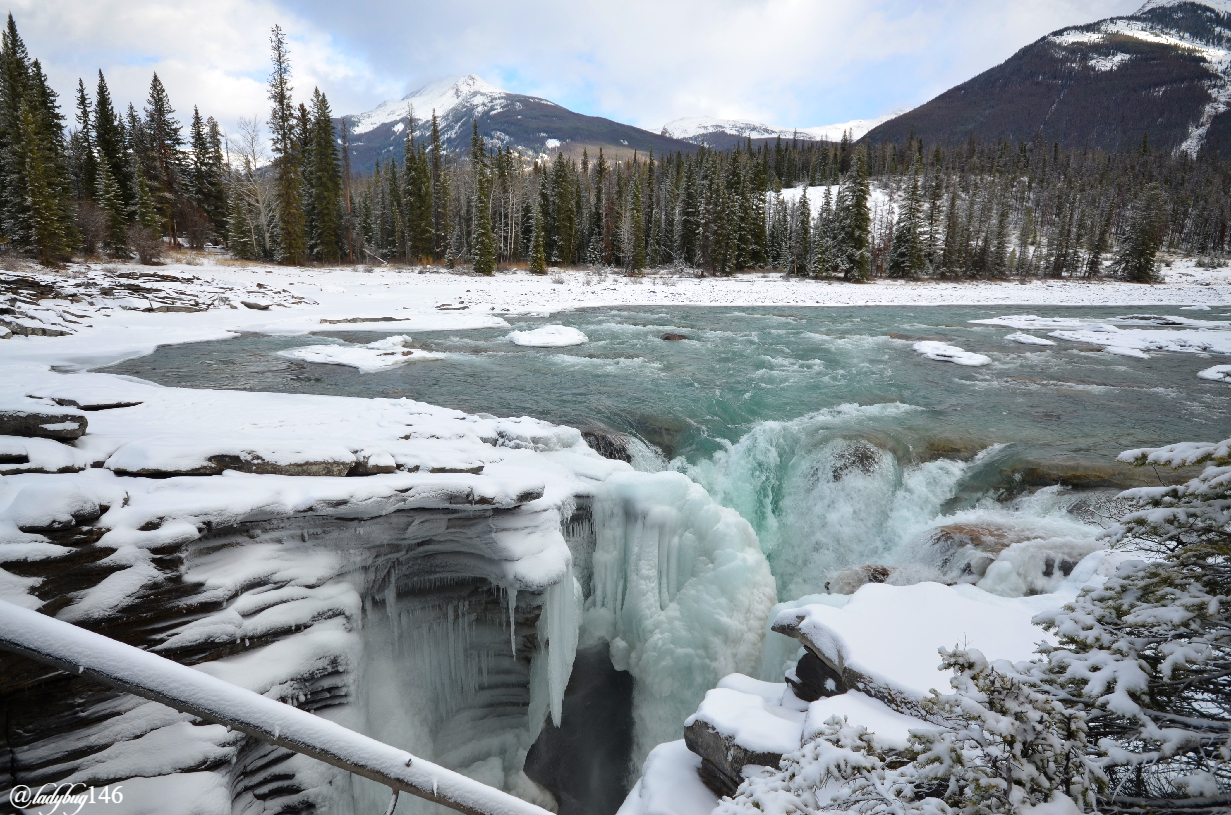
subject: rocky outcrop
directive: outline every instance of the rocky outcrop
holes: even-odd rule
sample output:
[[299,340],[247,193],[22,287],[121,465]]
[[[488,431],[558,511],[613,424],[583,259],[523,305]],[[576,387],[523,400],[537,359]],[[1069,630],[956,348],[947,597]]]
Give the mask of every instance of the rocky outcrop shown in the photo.
[[78,411],[71,411],[56,412],[22,408],[0,408],[0,435],[30,437],[63,440],[76,440],[86,433],[88,419]]
[[669,333],[671,332],[663,334],[661,338],[664,341],[679,341],[690,340],[691,338],[686,335],[675,333]]

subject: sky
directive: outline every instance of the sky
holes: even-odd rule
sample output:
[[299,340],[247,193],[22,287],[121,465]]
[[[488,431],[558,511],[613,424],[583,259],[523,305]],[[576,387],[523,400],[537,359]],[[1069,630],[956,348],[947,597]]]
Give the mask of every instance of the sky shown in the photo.
[[159,73],[183,122],[189,121],[194,104],[232,130],[240,117],[265,117],[270,28],[278,23],[289,37],[297,98],[306,100],[317,85],[328,95],[335,114],[360,113],[444,77],[473,73],[506,90],[547,98],[570,109],[658,131],[668,121],[687,116],[735,118],[789,128],[818,126],[880,115],[919,104],[1001,62],[1023,46],[1056,29],[1135,11],[1144,0],[625,0],[610,2],[566,0],[371,0],[347,3],[323,0],[10,0],[10,10],[32,56],[40,59],[68,115],[80,76],[92,97],[100,68],[119,107],[144,104],[152,72]]

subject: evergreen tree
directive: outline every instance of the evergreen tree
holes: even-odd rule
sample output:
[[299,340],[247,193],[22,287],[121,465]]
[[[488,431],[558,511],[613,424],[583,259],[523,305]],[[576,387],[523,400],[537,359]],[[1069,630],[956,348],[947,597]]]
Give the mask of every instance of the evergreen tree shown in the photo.
[[91,103],[83,82],[79,78],[76,99],[76,129],[70,138],[69,151],[75,185],[75,197],[79,199],[93,199],[97,185],[97,160],[93,135],[93,115]]
[[434,237],[434,256],[439,259],[445,256],[449,248],[452,233],[450,213],[450,186],[444,159],[444,152],[437,117],[433,109],[430,140],[430,162],[431,184],[432,218]]
[[149,96],[145,109],[145,131],[148,137],[148,158],[146,182],[154,199],[156,210],[172,246],[178,246],[178,207],[183,190],[184,161],[183,150],[184,142],[179,121],[175,119],[168,95],[158,75],[154,73],[151,82]]
[[309,204],[305,209],[311,213],[311,221],[307,225],[308,248],[312,256],[325,263],[337,263],[341,256],[342,246],[341,221],[341,183],[338,152],[334,132],[333,118],[327,98],[319,89],[314,89],[311,114],[305,175]]
[[547,268],[545,231],[546,227],[541,208],[536,206],[534,210],[532,240],[529,255],[529,271],[534,274],[545,274]]
[[1118,270],[1129,280],[1135,282],[1151,282],[1154,277],[1154,268],[1158,252],[1162,246],[1166,236],[1167,224],[1166,199],[1160,184],[1155,182],[1148,185],[1142,192],[1135,203],[1130,215],[1128,232],[1117,261]]
[[289,265],[301,264],[306,252],[304,220],[301,197],[302,163],[297,136],[297,118],[292,99],[291,68],[285,37],[279,26],[275,25],[270,33],[273,68],[269,81],[269,96],[272,106],[269,122],[275,162],[278,234],[277,253],[279,260]]
[[111,175],[117,185],[125,208],[132,204],[132,199],[128,176],[128,163],[125,147],[126,138],[121,121],[113,106],[109,90],[103,74],[100,69],[95,98],[93,131],[98,163],[107,163]]
[[870,190],[866,147],[862,146],[855,151],[853,171],[839,192],[836,215],[838,220],[838,241],[836,263],[845,279],[852,281],[867,281],[870,276],[870,216],[868,205]]
[[477,274],[492,275],[495,269],[495,238],[492,230],[491,211],[491,180],[484,143],[479,135],[476,118],[472,123],[471,160],[475,176],[473,252],[473,269]]
[[811,224],[812,220],[811,209],[805,187],[796,206],[795,227],[790,238],[791,246],[789,272],[800,277],[811,273],[812,247]]
[[96,191],[94,197],[103,213],[105,222],[103,238],[103,247],[106,252],[114,257],[127,257],[127,246],[125,209],[118,183],[112,174],[106,161],[99,161],[96,183]]
[[923,273],[926,265],[926,257],[923,244],[922,204],[920,184],[921,166],[917,157],[912,166],[911,172],[899,211],[897,224],[893,237],[888,272],[889,277],[902,278],[914,278]]

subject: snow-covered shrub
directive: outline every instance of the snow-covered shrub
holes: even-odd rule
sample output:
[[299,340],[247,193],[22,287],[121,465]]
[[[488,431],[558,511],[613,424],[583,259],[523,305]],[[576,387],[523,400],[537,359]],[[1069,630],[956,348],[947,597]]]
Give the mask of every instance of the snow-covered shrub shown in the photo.
[[1114,542],[1141,550],[1151,560],[1126,562],[1102,588],[1083,593],[1076,602],[1044,621],[1060,639],[1056,647],[1044,650],[1050,682],[1069,704],[1087,708],[1091,733],[1111,782],[1110,804],[1117,808],[1144,807],[1165,798],[1169,809],[1227,811],[1231,806],[1231,439],[1215,445],[1179,444],[1157,449],[1129,451],[1120,458],[1141,465],[1172,466],[1210,465],[1197,477],[1181,485],[1133,489],[1123,494],[1138,505],[1109,532]]

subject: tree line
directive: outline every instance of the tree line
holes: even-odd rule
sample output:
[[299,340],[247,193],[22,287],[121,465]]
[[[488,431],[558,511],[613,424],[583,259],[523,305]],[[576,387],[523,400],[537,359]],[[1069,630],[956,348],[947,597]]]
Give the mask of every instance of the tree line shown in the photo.
[[474,124],[469,151],[446,151],[434,113],[418,128],[411,110],[403,153],[365,173],[351,172],[346,124],[335,118],[325,94],[315,88],[307,102],[295,102],[290,55],[281,29],[272,30],[269,118],[241,120],[235,133],[224,136],[217,121],[194,110],[186,134],[156,73],[143,108],[118,111],[101,70],[92,96],[79,79],[74,118],[68,123],[37,59],[30,58],[10,14],[0,47],[0,246],[56,264],[79,252],[151,261],[163,247],[222,245],[239,258],[294,264],[380,263],[464,265],[484,274],[512,264],[542,273],[550,266],[598,265],[633,272],[669,266],[722,275],[757,268],[859,281],[880,277],[916,278],[1095,277],[1112,274],[1143,281],[1154,278],[1160,249],[1218,259],[1231,251],[1231,170],[1215,152],[1194,157],[1151,149],[1147,141],[1132,151],[1067,150],[1034,142],[959,144],[821,142],[793,139],[659,156],[533,156],[484,140]]

